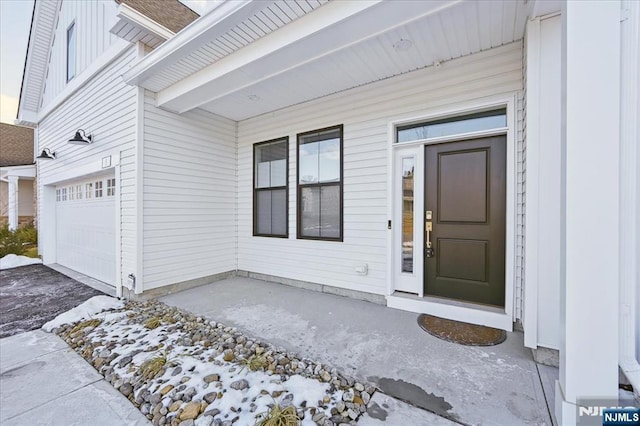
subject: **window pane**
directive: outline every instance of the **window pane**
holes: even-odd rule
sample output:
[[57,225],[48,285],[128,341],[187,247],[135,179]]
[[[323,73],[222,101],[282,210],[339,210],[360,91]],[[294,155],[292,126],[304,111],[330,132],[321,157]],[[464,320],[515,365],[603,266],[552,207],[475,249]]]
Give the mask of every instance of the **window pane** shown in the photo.
[[271,182],[270,186],[273,187],[282,186],[286,186],[286,175],[287,177],[286,168],[286,162],[285,158],[280,160],[275,160],[270,163],[271,167],[270,176]]
[[301,213],[300,215],[301,223],[300,227],[302,236],[309,237],[320,237],[320,188],[315,187],[313,188],[302,188],[301,193]]
[[316,141],[311,143],[305,143],[300,145],[299,152],[299,181],[301,184],[318,182],[319,176],[318,170],[319,160],[319,148],[320,144]]
[[446,120],[441,120],[398,129],[397,142],[404,142],[417,140],[437,138],[439,137],[507,127],[506,116],[506,110],[500,110],[475,114],[463,117],[453,118]]
[[285,189],[271,190],[271,235],[286,235],[287,231],[286,226],[286,216],[287,212],[286,193]]
[[262,162],[257,164],[257,169],[256,176],[257,174],[256,185],[257,188],[268,188],[270,185],[270,166],[271,168],[270,162]]
[[413,220],[414,216],[414,158],[404,158],[402,161],[402,246],[402,272],[413,273],[413,249],[414,243],[413,239],[414,233],[414,224]]
[[256,233],[261,234],[272,234],[272,229],[271,222],[272,224],[271,215],[272,217],[271,211],[272,207],[271,202],[271,191],[258,191],[256,199],[257,205],[255,206],[257,214],[256,227],[257,225]]
[[269,143],[256,146],[255,153],[255,168],[256,180],[255,184],[256,188],[265,188],[277,186],[285,186],[287,174],[286,166],[287,146],[287,140],[283,140],[277,142]]
[[319,151],[319,182],[338,182],[340,179],[340,139],[336,138],[337,139],[331,139],[320,142]]
[[76,49],[75,22],[67,29],[67,81],[71,80],[75,76],[76,62]]
[[322,186],[321,188],[320,215],[320,236],[328,238],[340,238],[340,191],[338,185]]

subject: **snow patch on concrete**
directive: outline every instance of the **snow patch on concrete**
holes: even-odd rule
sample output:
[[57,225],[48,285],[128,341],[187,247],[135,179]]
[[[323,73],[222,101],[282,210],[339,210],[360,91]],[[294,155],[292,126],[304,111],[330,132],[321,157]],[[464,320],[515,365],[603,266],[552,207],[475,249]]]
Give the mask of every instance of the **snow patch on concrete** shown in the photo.
[[38,258],[32,258],[25,256],[18,255],[12,254],[8,254],[0,259],[0,270],[8,269],[35,264],[42,264],[42,260]]
[[54,329],[59,327],[63,324],[68,324],[87,319],[94,318],[98,314],[104,311],[123,308],[124,302],[115,298],[107,296],[94,296],[83,303],[72,309],[59,315],[55,318],[42,326],[43,330],[50,332]]

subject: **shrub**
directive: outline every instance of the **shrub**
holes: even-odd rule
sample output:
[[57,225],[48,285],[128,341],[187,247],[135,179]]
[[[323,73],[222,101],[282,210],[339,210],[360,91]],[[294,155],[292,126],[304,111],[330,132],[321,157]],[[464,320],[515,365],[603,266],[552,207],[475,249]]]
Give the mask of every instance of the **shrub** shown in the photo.
[[0,258],[10,254],[23,255],[27,249],[37,245],[37,230],[31,225],[30,225],[13,230],[9,230],[7,223],[0,226]]
[[9,254],[14,254],[21,255],[24,251],[24,247],[23,242],[19,235],[16,231],[12,231],[8,229],[8,225],[4,224],[0,229],[0,258],[5,256]]
[[15,232],[18,234],[24,244],[37,245],[38,240],[38,236],[37,231],[33,225],[27,225],[17,229]]

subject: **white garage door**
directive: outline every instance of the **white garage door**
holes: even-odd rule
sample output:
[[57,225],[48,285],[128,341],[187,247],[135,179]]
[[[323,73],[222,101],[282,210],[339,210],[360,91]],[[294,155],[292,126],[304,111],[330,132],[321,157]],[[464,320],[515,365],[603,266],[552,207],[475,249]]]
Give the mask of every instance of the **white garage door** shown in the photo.
[[115,180],[112,175],[105,175],[76,181],[56,187],[56,229],[57,263],[111,285],[115,285],[115,255],[116,251],[115,236]]

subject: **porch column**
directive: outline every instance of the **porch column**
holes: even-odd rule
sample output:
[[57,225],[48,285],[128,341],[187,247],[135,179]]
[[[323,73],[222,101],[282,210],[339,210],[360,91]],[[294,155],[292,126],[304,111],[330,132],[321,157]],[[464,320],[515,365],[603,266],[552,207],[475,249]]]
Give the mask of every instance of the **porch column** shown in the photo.
[[562,196],[561,253],[560,372],[556,390],[555,412],[559,424],[571,425],[576,423],[576,401],[591,398],[611,398],[617,400],[618,388],[619,218],[620,92],[620,25],[621,13],[619,1],[571,1],[564,3],[562,37],[562,125],[562,169],[563,173]]
[[18,225],[18,180],[18,176],[8,176],[8,226],[10,230],[15,230]]

